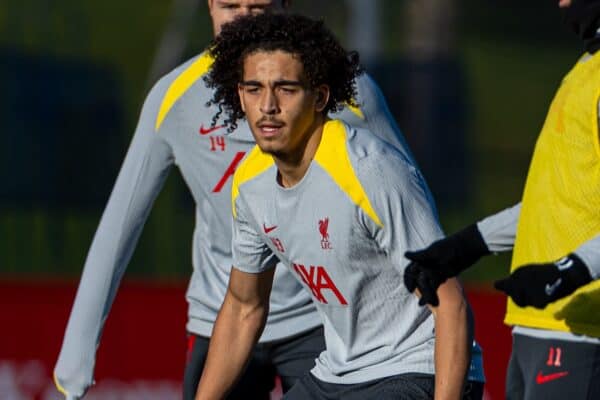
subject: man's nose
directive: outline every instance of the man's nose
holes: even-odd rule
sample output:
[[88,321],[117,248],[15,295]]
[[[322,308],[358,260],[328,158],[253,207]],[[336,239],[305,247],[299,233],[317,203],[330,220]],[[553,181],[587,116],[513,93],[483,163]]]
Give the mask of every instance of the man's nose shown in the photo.
[[247,16],[251,14],[251,11],[249,7],[239,7],[236,13],[236,18],[238,17]]
[[261,99],[260,108],[260,112],[267,114],[272,114],[276,113],[278,109],[278,105],[277,98],[271,90],[265,90],[263,95]]

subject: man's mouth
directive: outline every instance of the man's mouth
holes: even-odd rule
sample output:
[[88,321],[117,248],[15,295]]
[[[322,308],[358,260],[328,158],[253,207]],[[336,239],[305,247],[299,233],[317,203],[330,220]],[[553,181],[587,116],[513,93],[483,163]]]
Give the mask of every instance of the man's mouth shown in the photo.
[[274,122],[268,121],[270,122],[262,122],[257,124],[258,127],[262,136],[267,137],[272,137],[278,134],[283,126],[284,124],[278,122]]

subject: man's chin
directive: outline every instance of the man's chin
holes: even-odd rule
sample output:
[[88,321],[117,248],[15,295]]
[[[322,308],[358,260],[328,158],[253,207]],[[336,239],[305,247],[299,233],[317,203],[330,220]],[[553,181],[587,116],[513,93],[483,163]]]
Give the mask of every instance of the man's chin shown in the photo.
[[263,153],[271,156],[275,158],[280,158],[284,155],[283,154],[279,148],[277,147],[279,146],[274,146],[267,144],[258,144],[258,146]]
[[264,153],[274,155],[272,154],[277,153],[280,147],[275,141],[262,138],[259,138],[255,137],[256,142],[261,151]]

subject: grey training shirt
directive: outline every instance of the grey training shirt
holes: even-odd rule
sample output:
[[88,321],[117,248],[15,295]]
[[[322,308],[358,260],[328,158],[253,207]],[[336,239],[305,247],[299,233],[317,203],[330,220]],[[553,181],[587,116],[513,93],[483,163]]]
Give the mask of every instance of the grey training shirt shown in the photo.
[[255,148],[235,173],[232,195],[234,208],[233,266],[241,271],[256,273],[275,266],[279,259],[310,294],[323,321],[327,348],[318,359],[312,373],[322,381],[346,384],[361,382],[403,373],[434,373],[434,320],[428,308],[419,306],[417,297],[405,289],[402,272],[408,263],[403,255],[405,251],[424,247],[442,236],[431,195],[418,171],[408,158],[367,131],[352,128],[337,119],[326,123],[316,155],[302,181],[289,189],[276,184],[277,170],[271,157]]

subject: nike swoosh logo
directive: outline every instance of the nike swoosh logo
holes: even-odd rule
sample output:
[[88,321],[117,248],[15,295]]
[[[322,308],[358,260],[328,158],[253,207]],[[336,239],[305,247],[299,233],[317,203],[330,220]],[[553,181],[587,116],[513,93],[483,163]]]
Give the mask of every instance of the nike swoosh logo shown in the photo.
[[539,371],[536,377],[536,381],[537,385],[546,383],[560,378],[568,375],[570,373],[566,371],[561,372],[553,373],[547,375],[543,375],[541,371]]
[[263,229],[265,234],[267,234],[271,232],[272,231],[278,227],[276,225],[271,227],[267,227],[263,222]]
[[206,128],[202,125],[201,124],[199,131],[200,135],[206,135],[219,129],[224,128],[224,125],[211,127]]
[[569,268],[573,265],[573,261],[568,257],[564,257],[554,263],[558,268],[561,271],[565,270]]
[[560,285],[562,282],[562,278],[558,278],[552,285],[548,284],[546,284],[545,289],[545,293],[549,296],[551,296]]

